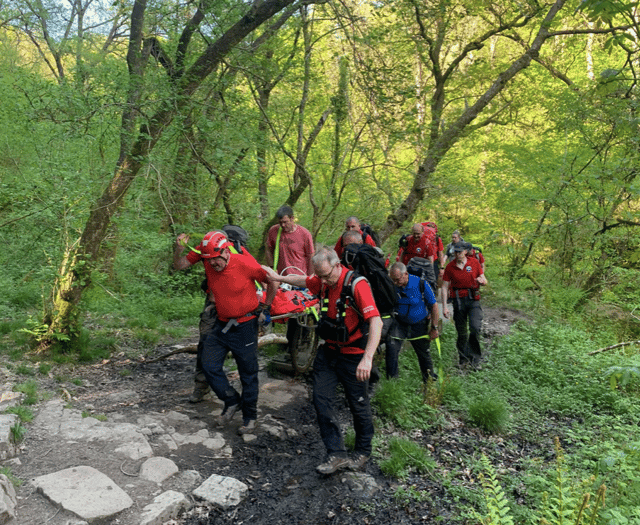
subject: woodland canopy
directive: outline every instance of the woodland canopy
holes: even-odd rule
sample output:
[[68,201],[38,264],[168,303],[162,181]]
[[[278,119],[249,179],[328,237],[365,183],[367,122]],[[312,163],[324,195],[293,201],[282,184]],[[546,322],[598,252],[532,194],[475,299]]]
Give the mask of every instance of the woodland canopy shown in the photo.
[[[87,304],[98,299],[121,301],[127,297],[197,293],[196,279],[170,273],[171,251],[176,234],[187,231],[195,237],[227,223],[239,224],[251,233],[251,251],[260,257],[264,234],[280,204],[293,205],[299,222],[309,228],[317,241],[334,244],[348,215],[356,215],[379,231],[386,253],[395,253],[397,237],[415,221],[435,220],[445,241],[454,229],[489,252],[487,269],[511,280],[513,287],[545,289],[552,303],[556,294],[579,303],[595,298],[627,313],[636,307],[640,265],[637,96],[638,20],[635,3],[597,0],[569,1],[392,0],[387,2],[283,0],[197,2],[12,0],[0,3],[0,122],[0,230],[4,245],[0,318],[14,318],[18,308],[33,307],[41,351],[53,343],[66,345],[79,337]],[[623,322],[620,336],[634,329]]]

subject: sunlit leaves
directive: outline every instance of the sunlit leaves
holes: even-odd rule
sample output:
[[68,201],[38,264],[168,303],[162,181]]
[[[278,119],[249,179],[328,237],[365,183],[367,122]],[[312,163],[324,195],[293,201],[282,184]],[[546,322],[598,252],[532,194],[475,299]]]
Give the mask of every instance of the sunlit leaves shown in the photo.
[[577,9],[588,15],[591,20],[597,21],[606,24],[613,24],[616,16],[617,15],[625,14],[631,16],[638,4],[635,2],[630,2],[615,0],[583,0]]

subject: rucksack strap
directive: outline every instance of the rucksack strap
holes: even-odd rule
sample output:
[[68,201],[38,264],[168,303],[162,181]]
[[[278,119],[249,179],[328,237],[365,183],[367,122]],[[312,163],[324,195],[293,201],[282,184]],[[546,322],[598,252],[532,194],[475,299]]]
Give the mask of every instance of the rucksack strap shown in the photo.
[[[365,337],[366,334],[364,318],[355,301],[355,286],[361,281],[367,278],[357,275],[353,270],[349,270],[345,276],[339,299],[336,303],[337,314],[336,319],[336,323],[344,323],[347,308],[352,308],[356,313],[359,319],[358,323],[348,334],[349,338],[360,329]],[[321,303],[321,311],[322,315],[327,315],[328,305],[328,293],[326,293],[326,287],[323,286],[320,291]]]
[[279,227],[276,238],[274,254],[274,264],[273,268],[277,273],[277,268],[279,260],[279,245],[280,239],[282,232],[282,227]]
[[363,317],[355,301],[355,286],[362,280],[366,281],[365,277],[356,274],[353,270],[349,270],[343,282],[343,286],[341,292],[340,301],[344,306],[346,312],[346,307],[352,307],[362,320]]

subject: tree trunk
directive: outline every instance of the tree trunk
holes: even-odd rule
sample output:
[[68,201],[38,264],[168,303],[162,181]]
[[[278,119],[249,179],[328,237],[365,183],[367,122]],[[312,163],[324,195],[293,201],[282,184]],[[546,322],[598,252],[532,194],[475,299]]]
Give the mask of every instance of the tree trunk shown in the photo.
[[[533,59],[537,57],[543,44],[550,36],[549,27],[559,11],[564,5],[567,0],[557,0],[551,7],[541,24],[539,31],[530,48],[511,64],[476,101],[472,106],[468,107],[450,127],[439,133],[440,120],[437,114],[432,115],[431,134],[431,139],[428,150],[419,167],[408,195],[395,212],[387,217],[387,221],[379,232],[382,243],[388,238],[407,221],[412,218],[418,206],[423,199],[429,178],[436,170],[440,162],[446,154],[462,137],[467,128],[495,97],[505,89],[509,81],[513,79],[519,72],[528,67]],[[438,97],[441,90],[437,89],[434,98]],[[437,109],[440,105],[436,104],[432,107]]]
[[294,2],[294,0],[267,0],[253,4],[245,15],[202,53],[176,83],[175,95],[169,100],[136,132],[139,114],[137,109],[144,78],[144,70],[151,46],[143,43],[143,30],[146,5],[146,0],[135,0],[131,17],[131,31],[127,56],[130,83],[127,107],[123,112],[122,121],[120,155],[111,181],[91,211],[80,239],[76,246],[69,248],[60,267],[59,276],[54,292],[54,311],[47,335],[40,342],[40,350],[48,348],[50,344],[63,338],[76,338],[79,330],[79,319],[78,304],[84,291],[91,284],[91,273],[96,263],[100,247],[112,218],[120,206],[129,188],[154,147],[177,113],[187,104],[190,97],[230,51],[248,35],[278,12]]

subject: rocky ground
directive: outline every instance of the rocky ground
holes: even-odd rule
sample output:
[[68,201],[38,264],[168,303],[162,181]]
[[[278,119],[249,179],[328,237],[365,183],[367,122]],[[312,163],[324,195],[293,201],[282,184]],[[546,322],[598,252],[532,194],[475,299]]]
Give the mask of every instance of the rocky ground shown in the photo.
[[[227,429],[216,429],[213,419],[222,406],[210,395],[202,403],[192,404],[187,401],[192,388],[193,355],[182,353],[151,363],[129,358],[122,352],[107,362],[75,369],[73,382],[60,383],[52,378],[40,380],[39,394],[45,398],[35,406],[36,419],[27,426],[27,432],[16,458],[8,463],[14,475],[24,482],[17,490],[17,524],[65,525],[83,523],[79,515],[54,503],[33,480],[73,467],[90,466],[105,475],[132,500],[130,505],[100,522],[136,525],[144,522],[146,506],[167,490],[186,495],[187,502],[179,516],[147,523],[196,524],[266,524],[447,523],[459,514],[459,504],[430,476],[413,476],[404,483],[424,496],[413,500],[393,497],[400,483],[384,476],[373,459],[361,473],[319,476],[314,467],[325,459],[305,378],[270,378],[265,368],[262,373],[258,428],[255,434],[241,437],[236,432],[241,421],[238,416]],[[476,449],[481,440],[482,445],[502,449],[506,467],[517,469],[522,447],[517,443],[505,444],[502,439],[483,436],[452,419],[440,431],[429,434],[417,430],[412,436],[430,450],[441,469],[458,468],[458,451]],[[217,505],[194,496],[193,490],[214,474],[241,481],[248,489],[239,505]],[[485,308],[486,348],[494,337],[507,333],[512,322],[523,317],[519,312]],[[145,477],[145,463],[150,456],[168,458],[177,468],[179,473],[160,481]],[[341,407],[341,415],[347,425],[351,419],[346,405]],[[5,390],[15,379],[5,377]],[[167,347],[160,347],[155,355],[166,353]],[[379,432],[391,431],[380,427]]]

